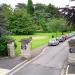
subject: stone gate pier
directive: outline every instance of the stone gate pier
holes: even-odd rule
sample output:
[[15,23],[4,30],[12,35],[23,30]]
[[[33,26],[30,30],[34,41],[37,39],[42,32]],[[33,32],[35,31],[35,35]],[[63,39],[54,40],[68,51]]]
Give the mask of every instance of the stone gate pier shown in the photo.
[[31,47],[32,37],[28,38],[21,39],[20,43],[21,41],[21,55],[23,58],[30,59],[31,58],[31,54],[30,51]]

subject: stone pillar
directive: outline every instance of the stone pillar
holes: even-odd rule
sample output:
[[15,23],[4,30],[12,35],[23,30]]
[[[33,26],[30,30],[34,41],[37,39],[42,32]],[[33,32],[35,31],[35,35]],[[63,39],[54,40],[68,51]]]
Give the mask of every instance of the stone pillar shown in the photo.
[[7,42],[8,54],[8,56],[13,57],[15,57],[15,50],[14,41],[10,40]]
[[31,39],[29,38],[25,39],[22,39],[21,42],[21,56],[27,59],[30,59],[31,57],[30,49],[31,45]]

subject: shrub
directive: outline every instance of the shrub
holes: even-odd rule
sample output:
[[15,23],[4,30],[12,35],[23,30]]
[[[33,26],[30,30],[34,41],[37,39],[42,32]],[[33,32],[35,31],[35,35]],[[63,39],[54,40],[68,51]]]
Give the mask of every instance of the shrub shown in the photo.
[[66,24],[66,21],[62,18],[53,18],[51,19],[50,19],[48,23],[46,23],[47,28],[49,32],[62,32],[66,30],[66,26],[65,28]]
[[0,37],[0,56],[7,56],[8,55],[7,46],[6,39],[8,38],[4,37]]
[[8,19],[7,24],[7,29],[13,33],[19,35],[25,35],[26,33],[26,35],[30,34],[34,34],[35,30],[35,23],[34,25],[33,20],[31,16],[27,14],[25,10],[23,10],[15,9],[14,14],[13,12],[13,16],[12,14]]

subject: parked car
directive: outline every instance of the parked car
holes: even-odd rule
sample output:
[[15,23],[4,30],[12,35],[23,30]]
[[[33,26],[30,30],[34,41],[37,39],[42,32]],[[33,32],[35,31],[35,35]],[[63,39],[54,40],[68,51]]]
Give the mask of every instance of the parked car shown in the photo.
[[75,37],[75,33],[69,33],[69,38],[73,37],[74,35]]
[[60,42],[64,42],[65,40],[65,38],[61,36],[62,37],[57,37],[57,40]]
[[72,33],[75,37],[75,32],[73,32]]
[[51,39],[53,40],[49,40],[48,45],[49,46],[55,46],[59,44],[59,41],[55,38]]
[[70,37],[67,35],[63,35],[62,38],[64,38],[66,40]]

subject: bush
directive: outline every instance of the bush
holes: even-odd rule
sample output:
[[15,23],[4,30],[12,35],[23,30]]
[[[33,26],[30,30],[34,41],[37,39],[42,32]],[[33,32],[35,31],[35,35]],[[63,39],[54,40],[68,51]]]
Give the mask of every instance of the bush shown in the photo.
[[8,55],[7,46],[6,39],[8,39],[4,37],[0,37],[0,56],[7,56]]
[[13,15],[10,16],[7,21],[7,29],[13,33],[19,35],[23,35],[34,34],[35,30],[35,23],[34,25],[33,20],[31,16],[27,14],[25,10],[14,9],[16,10],[14,11]]
[[62,32],[66,30],[66,26],[65,28],[66,24],[66,21],[62,18],[52,18],[52,20],[51,18],[47,24],[46,22],[46,25],[49,33],[50,32]]
[[[8,51],[7,46],[7,42],[14,41],[14,39],[9,37],[2,36],[1,38],[0,36],[0,56],[8,56]],[[14,45],[16,49],[17,45],[17,44],[15,43]]]

